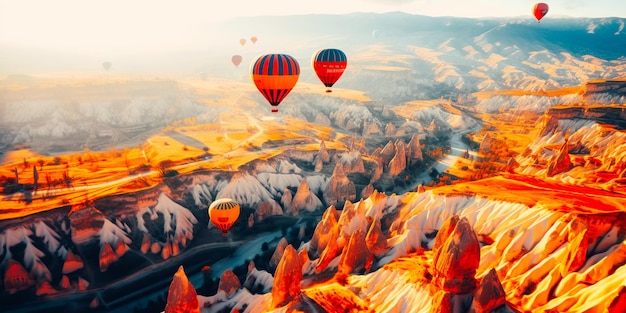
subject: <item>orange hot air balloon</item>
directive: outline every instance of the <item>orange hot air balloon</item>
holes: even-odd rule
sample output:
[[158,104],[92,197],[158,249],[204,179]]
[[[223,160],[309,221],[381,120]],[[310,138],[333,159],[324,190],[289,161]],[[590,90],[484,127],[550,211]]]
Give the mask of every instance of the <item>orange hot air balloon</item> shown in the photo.
[[244,46],[246,42],[246,39],[242,39],[244,38],[240,39],[240,41],[239,41],[241,46]]
[[322,49],[315,53],[312,59],[312,65],[320,81],[328,88],[325,92],[331,92],[330,86],[331,88],[343,74],[347,65],[347,57],[340,49]]
[[532,12],[534,16],[537,20],[539,22],[548,12],[549,8],[548,4],[544,3],[536,3],[533,8],[533,10]]
[[257,41],[258,40],[256,36],[252,36],[250,39],[253,44],[255,44]]
[[240,205],[232,199],[228,198],[222,198],[212,202],[208,210],[208,213],[211,220],[222,232],[223,236],[226,236],[228,231],[233,225],[237,220],[240,214]]
[[260,57],[252,64],[251,71],[251,77],[257,88],[272,106],[272,112],[278,112],[278,106],[281,102],[289,93],[296,84],[298,80],[300,72],[300,68],[296,59],[289,55],[285,54],[267,54]]
[[240,55],[233,55],[231,59],[232,63],[237,67],[241,64],[242,60],[242,56]]

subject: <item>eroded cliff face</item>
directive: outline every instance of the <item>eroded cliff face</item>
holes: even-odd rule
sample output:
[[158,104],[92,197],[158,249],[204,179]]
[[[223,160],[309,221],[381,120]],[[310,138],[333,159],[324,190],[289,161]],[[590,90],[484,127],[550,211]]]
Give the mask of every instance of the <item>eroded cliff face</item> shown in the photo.
[[[525,312],[562,312],[613,311],[623,309],[623,282],[626,277],[626,225],[623,207],[617,206],[614,211],[597,214],[574,210],[562,211],[538,202],[534,205],[486,198],[477,195],[435,194],[431,190],[420,193],[409,193],[399,196],[389,196],[376,192],[362,201],[346,204],[339,214],[333,206],[327,210],[312,239],[295,250],[290,246],[284,249],[280,262],[290,270],[276,271],[274,281],[285,278],[286,271],[301,277],[299,284],[294,280],[273,288],[274,292],[242,297],[235,296],[222,304],[232,307],[247,307],[246,312],[280,312],[305,307],[316,313],[330,299],[354,308],[379,312],[394,312],[400,308],[405,312],[511,312],[510,306]],[[247,294],[244,287],[237,294]],[[292,248],[291,257],[286,255]]]

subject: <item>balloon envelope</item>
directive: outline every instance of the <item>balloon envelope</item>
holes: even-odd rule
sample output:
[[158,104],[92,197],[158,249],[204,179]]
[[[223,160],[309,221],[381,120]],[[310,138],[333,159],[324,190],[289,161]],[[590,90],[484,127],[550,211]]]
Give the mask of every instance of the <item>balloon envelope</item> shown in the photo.
[[103,62],[102,65],[103,68],[107,71],[111,68],[112,64],[111,62]]
[[250,39],[253,44],[255,44],[257,41],[258,40],[256,36],[252,36]]
[[228,198],[222,198],[215,201],[209,206],[208,213],[211,220],[222,232],[224,236],[228,233],[227,232],[237,220],[239,216],[240,212],[240,205],[232,199]]
[[548,13],[549,8],[548,4],[544,3],[536,3],[533,8],[533,14],[535,18],[536,18],[538,22]]
[[[327,87],[332,87],[343,74],[347,65],[347,58],[344,52],[338,49],[329,48],[331,49],[322,49],[315,53],[312,59],[312,65],[320,81]],[[326,92],[330,92],[329,88]]]
[[251,77],[257,88],[266,99],[272,106],[272,112],[278,112],[278,106],[289,93],[296,84],[300,74],[300,68],[296,59],[289,55],[285,54],[267,54],[258,58],[251,66]]
[[232,62],[236,67],[241,64],[242,60],[242,56],[240,55],[233,55],[231,59]]

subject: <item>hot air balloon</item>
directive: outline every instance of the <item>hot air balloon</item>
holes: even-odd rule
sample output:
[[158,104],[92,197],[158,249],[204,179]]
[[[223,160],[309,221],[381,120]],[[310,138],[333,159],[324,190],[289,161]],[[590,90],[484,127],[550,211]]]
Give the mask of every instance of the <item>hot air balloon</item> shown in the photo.
[[221,198],[211,203],[208,212],[210,218],[213,223],[221,230],[223,235],[226,236],[228,231],[238,219],[240,212],[240,205],[232,199],[228,198]]
[[315,53],[312,59],[312,65],[318,77],[324,85],[329,88],[325,92],[331,92],[331,88],[342,75],[347,65],[347,56],[340,50],[331,48],[329,49],[322,49]]
[[103,68],[107,71],[111,68],[112,64],[113,63],[106,61],[108,62],[103,62],[102,65]]
[[536,3],[533,8],[533,14],[537,20],[539,22],[548,12],[549,8],[548,4],[544,3]]
[[255,44],[257,41],[258,40],[256,36],[252,36],[250,39],[253,44]]
[[296,84],[298,80],[300,72],[300,68],[296,59],[289,55],[285,54],[267,54],[260,57],[252,64],[251,71],[251,78],[258,89],[272,106],[272,112],[278,112],[278,106],[281,102],[289,93]]
[[243,46],[245,45],[246,41],[246,39],[242,39],[244,38],[240,39],[240,45]]
[[242,56],[240,55],[233,55],[231,59],[232,62],[237,68],[238,66],[242,61]]

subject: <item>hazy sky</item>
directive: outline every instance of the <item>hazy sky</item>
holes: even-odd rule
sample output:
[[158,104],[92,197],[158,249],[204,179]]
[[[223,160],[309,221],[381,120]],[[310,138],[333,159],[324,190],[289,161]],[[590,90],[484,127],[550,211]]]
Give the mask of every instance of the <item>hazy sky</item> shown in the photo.
[[[180,45],[189,44],[205,31],[202,26],[208,23],[240,16],[279,15],[318,13],[338,14],[356,12],[380,12],[401,11],[409,13],[436,16],[491,17],[530,16],[531,7],[537,1],[521,0],[224,0],[76,0],[0,0],[0,45],[18,45],[35,48],[71,49],[76,52],[109,48],[115,50],[128,49],[133,46],[147,49],[161,47],[165,44]],[[556,0],[547,2],[550,6],[549,17],[563,16],[582,17],[626,17],[626,0]]]

